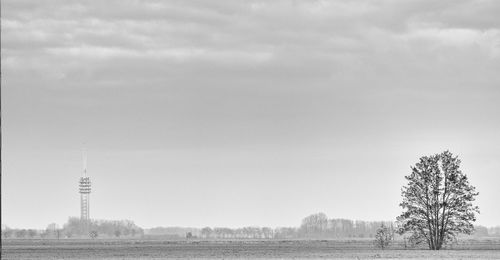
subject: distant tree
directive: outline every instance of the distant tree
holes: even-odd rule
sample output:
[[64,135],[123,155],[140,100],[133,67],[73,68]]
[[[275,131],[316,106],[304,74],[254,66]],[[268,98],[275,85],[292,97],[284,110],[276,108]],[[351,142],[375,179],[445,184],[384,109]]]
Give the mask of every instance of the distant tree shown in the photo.
[[213,232],[216,238],[222,238],[222,228],[214,227]]
[[352,220],[346,219],[340,219],[340,224],[341,222],[342,229],[341,233],[343,237],[352,237],[354,232],[354,224]]
[[213,231],[212,230],[210,227],[206,227],[201,230],[201,235],[206,238],[209,238],[211,235]]
[[283,227],[279,228],[276,228],[274,231],[274,237],[276,238],[285,239],[296,238],[297,236],[297,229],[292,227]]
[[382,250],[389,246],[393,238],[393,234],[392,230],[388,228],[385,224],[382,224],[378,229],[376,233],[374,242],[376,246],[377,247],[382,249]]
[[15,234],[17,238],[25,238],[27,234],[27,230],[25,229],[19,229],[21,230],[17,230]]
[[474,236],[477,237],[488,237],[489,235],[488,230],[489,229],[483,226],[477,226],[477,225],[473,228],[475,229],[473,233]]
[[273,230],[271,228],[267,227],[263,227],[261,230],[261,232],[264,238],[272,238],[273,236]]
[[401,189],[403,200],[400,205],[404,211],[398,218],[400,234],[409,233],[412,239],[418,243],[425,241],[431,250],[439,250],[446,243],[454,240],[459,233],[471,234],[474,229],[472,222],[476,221],[475,213],[479,213],[479,208],[472,204],[478,194],[473,186],[469,184],[468,178],[459,168],[461,161],[448,151],[439,154],[421,157],[419,161],[412,169],[412,173],[405,177],[409,183]]
[[492,227],[488,229],[488,234],[494,236],[500,236],[500,226],[494,226],[496,227]]
[[244,227],[242,230],[243,233],[245,238],[252,238],[254,236],[252,227]]
[[94,230],[89,232],[89,237],[93,239],[97,238],[98,236],[98,232]]
[[37,235],[37,231],[32,229],[28,229],[27,232],[27,234],[29,238],[33,238]]
[[327,230],[328,223],[328,219],[326,215],[323,213],[316,213],[318,214],[314,214],[307,217],[302,220],[301,228],[300,228],[302,232],[309,236],[321,235],[322,234]]
[[224,230],[224,234],[225,233],[227,238],[233,238],[235,234],[235,231],[233,229],[229,228],[225,228]]
[[114,233],[115,237],[120,237],[121,235],[121,231],[119,230],[115,230]]
[[258,227],[248,227],[248,231],[250,235],[251,233],[251,237],[255,239],[256,238],[260,238],[261,236],[261,229]]
[[58,239],[60,238],[61,230],[58,225],[59,224],[53,223],[52,223],[48,225],[46,229],[46,232],[48,236],[54,237]]
[[55,232],[55,230],[59,229],[59,225],[56,223],[52,223],[48,225],[46,229],[46,230],[50,231]]
[[367,222],[359,220],[356,220],[355,223],[355,227],[356,227],[355,231],[355,235],[358,237],[364,237],[366,233],[366,230]]
[[65,232],[66,236],[70,237],[74,235],[82,235],[82,225],[80,219],[76,217],[70,217],[67,222],[63,226],[64,234]]
[[5,238],[9,238],[13,235],[14,231],[12,229],[8,228],[7,228],[3,230],[2,231],[2,237]]
[[186,235],[186,239],[190,239],[193,238],[192,232],[187,232]]
[[45,230],[43,231],[41,231],[40,234],[40,238],[44,239],[48,237],[49,235],[49,233]]

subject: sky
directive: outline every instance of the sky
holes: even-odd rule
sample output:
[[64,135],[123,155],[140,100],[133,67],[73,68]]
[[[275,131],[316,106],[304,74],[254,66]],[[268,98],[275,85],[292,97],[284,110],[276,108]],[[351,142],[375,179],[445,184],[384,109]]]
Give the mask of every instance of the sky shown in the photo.
[[500,225],[500,25],[500,2],[492,0],[352,1],[289,0],[261,1],[216,0],[212,1],[68,0],[4,0],[1,7],[2,109],[2,224],[15,228],[44,228],[52,221],[61,225],[71,216],[79,216],[78,180],[82,173],[82,149],[87,150],[88,172],[93,184],[90,202],[90,216],[97,219],[128,219],[145,228],[160,226],[220,227],[263,226],[296,226],[309,214],[324,212],[328,217],[364,220],[394,220],[401,212],[401,189],[410,170],[420,157],[449,150],[462,160],[461,168],[479,192],[476,203],[481,209],[477,224],[488,226]]

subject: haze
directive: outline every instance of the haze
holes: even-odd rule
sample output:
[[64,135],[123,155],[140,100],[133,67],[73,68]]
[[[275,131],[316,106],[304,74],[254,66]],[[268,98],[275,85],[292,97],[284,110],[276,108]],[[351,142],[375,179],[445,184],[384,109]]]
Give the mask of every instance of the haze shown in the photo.
[[64,223],[69,216],[79,216],[78,179],[82,172],[82,150],[85,146],[88,156],[88,174],[93,180],[90,217],[100,219],[132,219],[141,227],[168,226],[298,226],[302,217],[322,211],[330,217],[369,220],[394,220],[399,213],[400,189],[411,166],[422,156],[449,150],[462,159],[462,169],[480,193],[477,203],[481,210],[477,224],[491,226],[499,224],[500,170],[500,1],[124,1],[2,0],[2,197],[2,223],[11,227],[44,228],[51,222]]

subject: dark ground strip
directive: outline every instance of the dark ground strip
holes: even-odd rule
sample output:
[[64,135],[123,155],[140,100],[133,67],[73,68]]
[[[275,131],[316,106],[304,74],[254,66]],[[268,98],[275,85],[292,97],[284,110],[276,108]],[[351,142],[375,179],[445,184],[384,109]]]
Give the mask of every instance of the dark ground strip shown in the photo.
[[424,259],[500,259],[500,240],[464,241],[454,246],[454,249],[442,250],[437,252],[419,249],[404,250],[397,244],[386,250],[375,249],[371,240],[300,240],[278,241],[274,240],[256,241],[239,240],[235,241],[163,241],[151,240],[147,241],[139,240],[71,240],[2,240],[2,259],[92,259],[157,258],[304,258],[354,258],[369,259],[373,258]]

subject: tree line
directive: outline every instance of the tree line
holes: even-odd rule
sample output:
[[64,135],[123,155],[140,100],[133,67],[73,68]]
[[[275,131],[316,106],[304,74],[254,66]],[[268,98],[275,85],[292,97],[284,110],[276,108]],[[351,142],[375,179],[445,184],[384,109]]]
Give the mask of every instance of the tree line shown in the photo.
[[[381,226],[388,228],[386,232],[398,237],[397,222],[387,221],[369,221],[355,220],[340,218],[328,218],[326,214],[322,213],[315,213],[303,218],[299,227],[280,227],[276,228],[251,226],[238,228],[218,227],[191,228],[175,227],[158,227],[145,230],[146,236],[150,238],[158,237],[174,239],[194,238],[209,239],[324,239],[347,238],[375,238]],[[476,231],[471,235],[475,237],[500,237],[500,227],[487,228],[482,226],[476,226]]]
[[2,238],[10,238],[31,239],[35,238],[48,239],[75,238],[88,238],[90,236],[94,238],[99,237],[115,238],[126,237],[135,237],[139,238],[143,236],[144,230],[138,226],[133,221],[127,220],[92,220],[90,221],[88,230],[91,234],[86,233],[83,228],[79,218],[75,217],[70,217],[67,222],[61,227],[55,223],[49,224],[46,229],[42,230],[30,229],[13,229],[6,227],[2,230]]
[[[199,236],[206,238],[315,238],[364,237],[375,238],[376,245],[382,249],[387,247],[396,234],[402,237],[406,246],[406,241],[413,245],[421,244],[427,244],[430,250],[439,250],[445,246],[454,243],[461,236],[472,235],[481,236],[498,235],[497,228],[493,229],[491,233],[486,228],[472,225],[476,220],[476,215],[480,213],[479,208],[474,202],[479,194],[473,185],[471,185],[467,176],[460,168],[461,160],[449,151],[445,151],[434,155],[421,157],[417,163],[411,167],[411,173],[404,178],[409,182],[401,188],[402,201],[400,205],[404,211],[397,217],[395,222],[376,222],[354,221],[346,219],[328,219],[324,213],[313,214],[303,219],[300,228],[279,228],[275,229],[250,227],[234,229],[218,227],[214,228],[206,227],[199,232]],[[189,231],[185,237],[190,238],[195,236]]]
[[[154,238],[155,236],[174,239],[182,239],[186,237],[186,234],[190,233],[195,237],[206,239],[293,239],[308,238],[312,239],[316,238],[320,239],[337,238],[375,238],[379,227],[383,224],[391,231],[391,223],[394,230],[396,224],[389,221],[366,221],[337,218],[328,219],[324,213],[317,213],[309,216],[303,219],[300,227],[280,227],[276,228],[264,227],[246,227],[238,228],[216,227],[212,228],[208,227],[203,228],[159,227],[145,230],[137,226],[131,221],[125,220],[121,221],[103,220],[96,220],[92,221],[90,231],[96,231],[99,238],[141,238],[145,237]],[[33,229],[13,229],[6,226],[2,231],[2,238],[33,239],[37,238],[48,239],[56,239],[85,237],[80,229],[79,219],[75,217],[69,218],[68,222],[61,227],[54,223],[48,225],[46,229],[41,230]],[[492,227],[476,226],[472,237],[500,237],[500,226]]]

